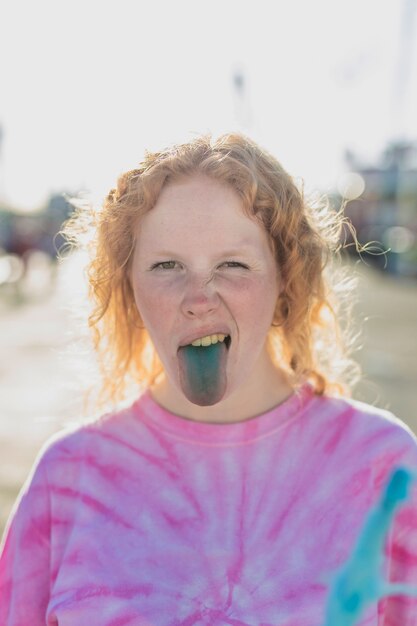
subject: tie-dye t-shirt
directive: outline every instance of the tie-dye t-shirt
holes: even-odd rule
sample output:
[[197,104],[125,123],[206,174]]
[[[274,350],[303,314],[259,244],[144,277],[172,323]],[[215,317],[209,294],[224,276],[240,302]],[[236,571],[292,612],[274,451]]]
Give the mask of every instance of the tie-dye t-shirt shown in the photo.
[[[348,557],[370,507],[379,499],[380,492],[393,466],[400,464],[417,471],[417,442],[412,432],[391,414],[354,401],[316,396],[307,383],[284,403],[257,417],[233,424],[209,424],[188,420],[172,414],[156,404],[148,390],[131,407],[54,437],[43,450],[11,516],[5,536],[0,568],[0,625],[5,626],[93,626],[242,625],[259,626],[322,626],[331,576]],[[411,500],[399,510],[387,542],[384,578],[417,585],[417,494],[414,488]],[[417,599],[398,596],[371,605],[360,623],[369,626],[417,626]]]

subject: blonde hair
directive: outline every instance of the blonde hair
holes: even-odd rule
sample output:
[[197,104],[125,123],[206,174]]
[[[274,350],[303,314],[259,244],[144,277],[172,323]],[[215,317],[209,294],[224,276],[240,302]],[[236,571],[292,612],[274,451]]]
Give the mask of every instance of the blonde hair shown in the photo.
[[294,389],[307,380],[311,382],[316,394],[350,395],[352,386],[359,378],[359,365],[348,356],[354,340],[351,330],[351,293],[356,283],[346,271],[335,265],[339,257],[341,231],[346,220],[340,211],[333,211],[327,200],[308,202],[294,181],[273,156],[243,134],[229,133],[214,139],[211,135],[204,135],[159,152],[147,152],[138,168],[122,174],[100,208],[77,209],[65,225],[63,233],[68,240],[79,245],[82,233],[90,230],[89,249],[91,258],[88,269],[90,292],[94,305],[89,318],[102,376],[100,403],[116,403],[124,399],[130,383],[151,386],[162,371],[162,364],[138,313],[129,278],[129,273],[134,245],[134,230],[143,215],[153,208],[164,185],[181,177],[201,173],[232,186],[242,199],[245,212],[262,223],[270,237],[283,287],[276,303],[274,318],[268,337],[268,349],[279,367],[285,371]]

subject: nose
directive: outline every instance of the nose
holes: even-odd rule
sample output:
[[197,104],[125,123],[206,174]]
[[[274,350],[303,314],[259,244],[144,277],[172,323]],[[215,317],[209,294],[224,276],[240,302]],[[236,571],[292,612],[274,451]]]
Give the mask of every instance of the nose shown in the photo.
[[186,317],[203,319],[215,311],[219,308],[220,298],[211,277],[203,277],[195,275],[188,278],[185,288],[184,296],[181,305],[181,310]]

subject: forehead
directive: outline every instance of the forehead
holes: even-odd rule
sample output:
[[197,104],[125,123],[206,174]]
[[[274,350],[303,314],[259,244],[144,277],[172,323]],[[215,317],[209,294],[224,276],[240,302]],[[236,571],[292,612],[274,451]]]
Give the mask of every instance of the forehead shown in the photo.
[[150,242],[157,237],[160,241],[171,240],[178,237],[184,240],[190,237],[200,240],[209,236],[215,237],[216,241],[223,240],[234,241],[238,240],[243,243],[263,243],[268,240],[268,236],[264,228],[255,217],[250,216],[245,208],[242,198],[232,186],[207,176],[198,174],[169,183],[164,186],[154,207],[143,216],[138,226],[138,233],[143,243]]

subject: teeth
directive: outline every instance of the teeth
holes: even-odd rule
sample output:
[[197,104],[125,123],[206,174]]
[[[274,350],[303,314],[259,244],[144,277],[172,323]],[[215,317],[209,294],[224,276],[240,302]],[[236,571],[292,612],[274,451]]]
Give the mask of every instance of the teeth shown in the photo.
[[218,341],[223,342],[225,338],[227,335],[218,333],[220,334],[218,334],[208,335],[200,338],[193,341],[191,345],[196,346],[208,346],[212,344],[216,344]]

